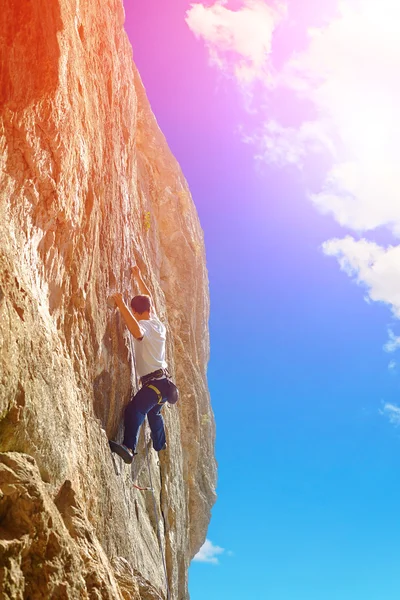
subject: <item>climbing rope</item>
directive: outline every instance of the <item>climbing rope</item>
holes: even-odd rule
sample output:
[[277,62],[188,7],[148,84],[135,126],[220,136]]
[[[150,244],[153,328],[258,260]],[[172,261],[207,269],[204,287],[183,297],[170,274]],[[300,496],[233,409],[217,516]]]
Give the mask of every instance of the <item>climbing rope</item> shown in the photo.
[[137,485],[133,483],[134,484],[132,484],[134,488],[139,490],[140,491],[151,491],[153,490],[149,487],[143,487],[137,486]]
[[159,545],[161,555],[163,564],[165,579],[167,595],[167,600],[170,600],[170,593],[167,572],[165,556],[163,548],[160,529],[159,524],[159,520],[154,491],[152,481],[150,465],[148,447],[148,443],[145,444],[146,450],[146,458],[148,470],[150,485],[152,496],[153,502],[154,514],[156,521],[157,534]]
[[[149,456],[148,445],[145,440],[146,455],[146,459],[150,484],[150,487],[143,488],[134,484],[132,486],[141,491],[151,491],[152,495],[154,514],[156,522],[157,535],[159,546],[160,551],[162,559],[164,572],[167,595],[167,600],[170,600],[170,594],[167,571],[165,556],[162,543],[161,533],[159,525],[159,519],[154,490],[152,480]],[[136,384],[136,389],[138,389],[138,383],[133,344],[132,339],[130,334],[128,334],[130,347],[132,364],[133,370],[135,374]]]

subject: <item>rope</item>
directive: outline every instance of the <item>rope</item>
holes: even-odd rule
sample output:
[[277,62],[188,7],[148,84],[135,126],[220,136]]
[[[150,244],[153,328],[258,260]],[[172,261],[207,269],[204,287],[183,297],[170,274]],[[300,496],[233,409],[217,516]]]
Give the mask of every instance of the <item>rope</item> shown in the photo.
[[134,348],[132,340],[132,335],[129,331],[128,335],[130,347],[131,356],[131,360],[132,364],[131,364],[133,371],[135,375],[136,391],[138,388],[138,380],[136,366],[134,350]]
[[152,488],[148,487],[143,487],[137,486],[137,485],[133,483],[133,487],[141,491],[152,491]]
[[[170,594],[167,571],[166,562],[162,542],[157,508],[153,485],[152,480],[147,442],[145,440],[146,455],[146,459],[148,470],[150,485],[150,487],[142,488],[134,484],[132,486],[141,491],[151,491],[152,495],[154,513],[156,521],[157,535],[160,551],[162,558],[165,580],[167,595],[167,600],[170,600]],[[131,335],[129,332],[129,341],[131,353],[132,362],[132,366],[135,374],[136,384],[136,390],[138,387],[138,381],[135,360],[134,349]]]
[[160,529],[159,524],[159,520],[154,491],[152,481],[150,465],[148,449],[148,445],[146,442],[146,458],[148,469],[151,490],[152,494],[154,513],[156,521],[157,533],[158,541],[163,564],[165,579],[167,595],[167,600],[170,600],[170,593],[167,572],[165,557],[163,549]]

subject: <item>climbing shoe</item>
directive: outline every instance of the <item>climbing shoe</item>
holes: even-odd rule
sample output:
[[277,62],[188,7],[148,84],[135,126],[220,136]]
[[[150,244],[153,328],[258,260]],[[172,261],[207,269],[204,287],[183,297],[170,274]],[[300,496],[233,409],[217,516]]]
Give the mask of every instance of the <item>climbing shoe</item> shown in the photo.
[[111,451],[117,454],[123,459],[125,463],[130,464],[132,463],[134,456],[135,453],[132,453],[132,451],[124,445],[111,440],[110,439],[109,444]]
[[167,443],[165,443],[163,447],[159,450],[159,452],[167,449]]

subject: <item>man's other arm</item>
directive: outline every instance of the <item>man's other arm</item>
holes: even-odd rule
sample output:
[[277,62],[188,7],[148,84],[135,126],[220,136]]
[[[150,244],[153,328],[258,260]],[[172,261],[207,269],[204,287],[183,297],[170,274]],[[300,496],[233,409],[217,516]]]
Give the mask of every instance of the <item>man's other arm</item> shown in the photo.
[[146,295],[148,295],[151,299],[153,305],[153,299],[150,291],[144,282],[139,268],[138,266],[132,266],[131,271],[132,275],[138,286],[141,294]]
[[118,293],[113,296],[116,305],[120,312],[130,332],[135,338],[139,340],[143,338],[144,332],[141,328],[138,322],[132,314],[122,298],[122,294]]

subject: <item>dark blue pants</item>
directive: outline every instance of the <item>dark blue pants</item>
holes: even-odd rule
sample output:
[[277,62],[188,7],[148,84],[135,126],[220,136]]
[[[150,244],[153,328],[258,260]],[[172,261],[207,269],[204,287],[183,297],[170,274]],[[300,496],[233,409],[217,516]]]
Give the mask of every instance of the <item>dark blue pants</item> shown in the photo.
[[[141,425],[147,415],[148,420],[151,431],[154,449],[158,451],[162,449],[166,442],[164,423],[161,411],[167,399],[168,389],[167,379],[149,381],[145,386],[141,388],[131,400],[125,409],[124,422],[125,427],[123,444],[134,451],[137,445]],[[150,386],[156,387],[159,393]]]

